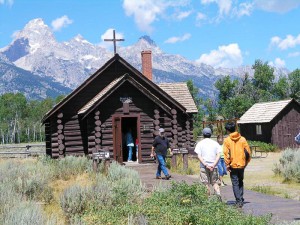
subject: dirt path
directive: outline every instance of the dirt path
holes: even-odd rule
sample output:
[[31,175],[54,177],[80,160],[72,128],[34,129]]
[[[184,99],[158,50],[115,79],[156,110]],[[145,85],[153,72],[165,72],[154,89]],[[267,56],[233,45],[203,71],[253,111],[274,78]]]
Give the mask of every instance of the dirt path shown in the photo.
[[[272,213],[273,217],[272,222],[285,221],[300,220],[300,201],[289,199],[282,198],[274,196],[262,194],[254,191],[245,190],[245,204],[243,208],[243,212],[255,215],[263,215],[267,214]],[[177,182],[184,181],[190,184],[195,182],[199,182],[199,177],[196,175],[186,175],[172,174],[172,178],[168,181],[169,180],[159,180],[155,179],[155,175],[157,164],[130,164],[125,166],[134,169],[138,171],[142,181],[150,191],[154,187],[159,185],[166,186],[166,187],[170,185],[170,181],[175,181]],[[223,201],[230,205],[233,204],[235,200],[233,194],[231,184],[221,188],[222,195]]]

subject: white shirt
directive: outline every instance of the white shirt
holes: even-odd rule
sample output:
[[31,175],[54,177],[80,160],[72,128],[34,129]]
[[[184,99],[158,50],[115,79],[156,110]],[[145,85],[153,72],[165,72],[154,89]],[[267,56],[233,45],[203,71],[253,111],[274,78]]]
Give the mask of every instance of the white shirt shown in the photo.
[[[218,142],[215,141],[209,138],[204,138],[204,139],[197,143],[197,144],[194,151],[199,155],[197,156],[201,156],[202,158],[208,166],[213,166],[214,163],[217,157],[217,153],[221,153],[222,149]],[[204,167],[204,165],[200,165],[203,167]]]

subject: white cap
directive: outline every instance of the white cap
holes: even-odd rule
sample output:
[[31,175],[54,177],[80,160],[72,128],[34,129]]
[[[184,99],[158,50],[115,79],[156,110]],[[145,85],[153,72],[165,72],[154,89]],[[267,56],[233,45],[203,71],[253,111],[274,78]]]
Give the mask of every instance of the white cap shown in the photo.
[[166,132],[165,131],[163,128],[159,128],[159,132],[162,133]]

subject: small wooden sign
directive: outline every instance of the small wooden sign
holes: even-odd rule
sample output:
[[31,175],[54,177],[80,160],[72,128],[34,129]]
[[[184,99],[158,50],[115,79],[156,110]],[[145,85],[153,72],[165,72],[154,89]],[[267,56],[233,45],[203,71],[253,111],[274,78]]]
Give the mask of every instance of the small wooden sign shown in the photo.
[[176,148],[172,150],[172,153],[175,154],[188,154],[188,150],[185,148]]
[[123,103],[132,103],[132,97],[120,97],[120,101]]
[[97,152],[93,153],[93,159],[109,159],[110,158],[110,154],[109,151],[100,151],[102,152]]

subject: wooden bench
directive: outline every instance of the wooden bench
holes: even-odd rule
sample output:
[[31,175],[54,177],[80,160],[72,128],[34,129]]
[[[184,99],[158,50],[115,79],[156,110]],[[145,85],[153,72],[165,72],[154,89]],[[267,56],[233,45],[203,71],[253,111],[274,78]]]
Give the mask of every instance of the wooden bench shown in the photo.
[[250,146],[251,151],[252,155],[252,157],[265,157],[265,159],[268,155],[268,152],[264,150],[259,149],[259,146],[251,145],[253,146]]
[[110,163],[110,152],[108,151],[100,151],[102,150],[95,152],[92,153],[93,167],[93,171],[96,172],[98,171],[98,165],[102,162],[104,162],[105,169],[106,171]]

